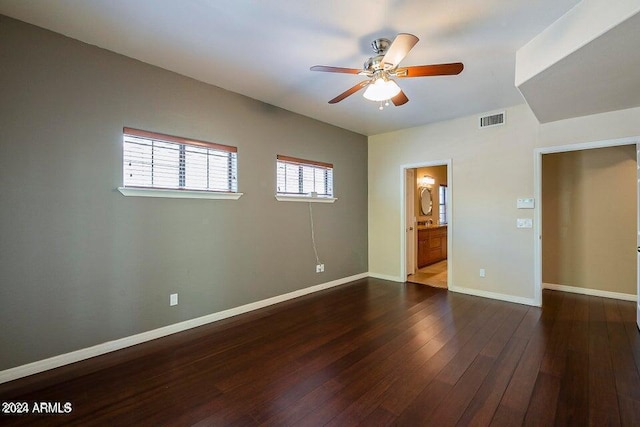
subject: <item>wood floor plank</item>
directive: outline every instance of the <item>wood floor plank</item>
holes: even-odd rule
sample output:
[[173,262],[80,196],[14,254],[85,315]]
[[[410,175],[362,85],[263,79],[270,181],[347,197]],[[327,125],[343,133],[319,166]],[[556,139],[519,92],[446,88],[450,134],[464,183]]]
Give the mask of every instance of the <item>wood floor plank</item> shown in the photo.
[[[560,406],[562,417],[566,415],[566,405],[558,405],[558,401],[573,395],[584,396],[587,388],[576,390],[570,387],[562,387],[572,376],[574,366],[567,367],[568,361],[568,353],[574,351],[569,348],[584,348],[581,340],[588,336],[588,323],[585,317],[588,312],[588,297],[573,295],[565,295],[560,306],[558,315],[551,330],[546,350],[525,417],[524,424],[533,426],[538,425],[551,425],[557,418],[557,412]],[[585,361],[589,355],[585,354],[581,360]]]
[[17,417],[0,414],[0,424],[9,426],[200,425],[248,426],[314,425],[410,425],[507,426],[518,425],[640,425],[640,335],[635,324],[635,303],[544,290],[542,309],[470,296],[412,284],[402,284],[369,278],[300,298],[6,384],[0,384],[0,400],[72,402],[72,414]]
[[560,378],[551,374],[540,372],[537,378],[529,405],[525,417],[523,425],[532,427],[541,426],[549,426],[554,424],[556,414],[558,397],[560,390]]
[[500,405],[494,415],[489,425],[492,427],[511,427],[518,426],[522,425],[523,416],[521,411],[515,410],[504,405]]
[[548,343],[547,338],[549,337],[565,295],[559,292],[549,292],[544,294],[543,309],[539,319],[529,339],[522,358],[520,359],[516,368],[492,420],[491,425],[505,425],[504,422],[512,423],[506,425],[518,425],[524,422],[524,418],[530,402],[531,397]]
[[520,325],[525,316],[530,310],[525,306],[514,304],[510,307],[510,311],[508,316],[499,327],[494,335],[484,348],[480,351],[482,355],[495,359],[502,353],[506,345],[511,339],[515,331]]
[[640,335],[638,332],[638,326],[636,322],[636,302],[622,301],[618,300],[617,303],[628,338],[629,342],[638,371],[640,372]]
[[514,306],[512,316],[505,321],[491,340],[480,353],[496,360],[482,384],[465,410],[461,415],[458,424],[462,426],[475,425],[485,426],[489,424],[525,347],[529,336],[539,318],[539,311],[535,309],[527,309],[521,306]]
[[[350,399],[345,399],[341,396],[333,399],[330,404],[322,408],[318,408],[311,414],[304,419],[311,422],[316,421],[323,419],[327,419],[330,414],[335,416],[333,417],[340,415],[335,412],[337,411],[342,412],[351,404],[352,400]],[[360,394],[367,390],[364,388],[358,391]],[[433,366],[438,366],[435,362]]]
[[479,354],[460,379],[444,398],[442,402],[436,409],[429,421],[435,425],[442,426],[455,426],[458,421],[484,381],[497,359]]
[[622,425],[636,425],[640,419],[639,408],[640,410],[640,376],[637,369],[625,327],[622,320],[622,315],[616,302],[612,300],[603,299],[603,302],[607,324],[610,346],[610,354],[614,374],[621,420]]
[[565,296],[562,301],[558,316],[556,318],[547,341],[546,351],[541,363],[540,370],[542,372],[560,377],[563,375],[566,352],[569,347],[569,341],[573,332],[574,320],[574,310],[577,300],[574,296]]
[[406,362],[404,370],[394,381],[388,392],[383,393],[381,407],[396,415],[400,415],[453,357],[458,348],[470,339],[492,313],[493,306],[488,304],[483,307],[479,306],[468,310],[458,315],[455,322],[456,328],[444,330],[436,339],[431,341]]
[[[496,332],[497,327],[506,317],[509,307],[505,306],[494,312],[480,328],[462,345],[453,341],[438,352],[432,364],[427,367],[429,371],[436,374],[433,381],[429,382],[425,381],[427,385],[423,389],[399,415],[398,422],[407,425],[416,420],[431,420],[444,400],[471,365],[482,349]],[[481,375],[485,375],[491,365],[491,358],[482,357],[483,365],[486,369]],[[481,376],[477,374],[472,376],[471,384]],[[469,400],[474,397],[470,395]],[[470,388],[475,387],[470,384]]]
[[620,418],[623,426],[640,426],[640,402],[634,399],[631,399],[623,395],[619,395]]
[[[246,372],[234,372],[225,378],[237,381],[236,385],[241,384],[247,384],[237,393],[229,393],[233,387],[227,389],[224,397],[219,398],[225,402],[225,411],[231,413],[237,408],[242,407],[248,412],[252,406],[245,403],[250,401],[253,406],[261,401],[270,399],[273,394],[273,390],[268,388],[265,392],[263,387],[270,385],[269,382],[272,378],[282,379],[283,387],[292,382],[286,379],[291,378],[294,382],[296,378],[295,364],[287,363],[282,363],[284,359],[277,357],[269,357],[269,363],[265,364],[250,364],[251,369]],[[309,381],[305,384],[301,384],[302,388],[309,387]],[[324,381],[324,377],[320,376],[316,381]],[[321,369],[323,365],[311,365]],[[293,351],[290,345],[287,350]],[[353,350],[352,346],[347,350]],[[332,353],[325,353],[326,356]],[[293,376],[290,374],[293,369]]]
[[504,306],[498,308],[482,327],[473,335],[471,339],[458,349],[453,358],[444,367],[438,374],[438,379],[448,384],[455,385],[478,355],[489,343],[492,338],[500,327],[509,316],[510,307]]
[[[353,425],[376,409],[379,404],[382,395],[391,385],[397,371],[402,369],[404,361],[408,359],[423,347],[444,329],[452,326],[453,321],[450,317],[451,310],[442,310],[436,314],[435,312],[409,327],[404,329],[397,338],[410,338],[400,346],[381,361],[373,361],[369,364],[360,363],[343,376],[341,376],[341,381],[345,383],[344,393],[348,394],[351,402],[347,407],[327,425]],[[461,304],[447,303],[448,307],[456,307],[461,310],[471,302],[461,302]]]
[[489,425],[508,385],[512,377],[514,371],[524,351],[528,341],[525,338],[513,336],[499,357],[480,388],[464,412],[458,424],[460,426],[485,426]]
[[555,425],[563,426],[568,425],[588,425],[589,408],[588,403],[589,394],[588,390],[589,378],[589,367],[588,358],[584,357],[585,355],[575,351],[569,350],[566,355],[566,367],[564,375],[560,383],[560,390],[558,395],[555,421]]
[[610,345],[602,298],[591,297],[589,301],[589,382],[588,386],[589,398],[589,421],[591,425],[596,426],[602,425],[615,426],[621,425],[615,380],[610,353]]
[[576,299],[573,315],[573,327],[568,342],[568,349],[583,355],[587,355],[589,351],[589,296],[583,295],[571,294],[570,297]]
[[610,344],[610,353],[614,370],[617,393],[633,400],[640,401],[640,377],[635,367],[635,363],[628,339],[626,331],[623,325],[620,312],[614,300],[603,300]]
[[393,425],[397,417],[393,414],[381,408],[377,408],[377,409],[361,421],[358,425],[364,427],[385,427]]
[[[419,322],[414,315],[409,316],[406,320],[396,324],[387,324],[386,326],[397,330],[395,337],[382,345],[377,349],[343,370],[336,377],[342,383],[348,384],[348,389],[340,390],[340,394],[351,393],[361,394],[377,383],[378,379],[394,367],[392,356],[400,351],[409,351],[413,348],[415,352],[423,344],[412,339],[414,328],[421,328],[424,332],[420,337],[427,341],[443,327],[440,319],[448,313],[452,306],[447,302],[444,294],[432,296],[430,305],[422,305],[422,309],[418,312],[423,317]],[[279,400],[284,403],[288,401],[296,407],[295,411],[287,410],[285,415],[274,413],[274,408],[266,402],[264,406],[256,409],[255,417],[259,420],[270,419],[270,422],[291,422],[298,419],[306,412],[310,412],[317,409],[317,398],[311,399],[309,406],[295,404],[295,400],[300,399],[301,395],[294,395],[290,393],[280,394]],[[334,366],[329,367],[332,373],[337,374],[339,370]],[[328,389],[333,386],[327,385]],[[352,389],[356,389],[355,393]]]
[[394,423],[399,426],[413,426],[427,423],[432,418],[434,413],[438,407],[443,401],[448,393],[452,390],[453,385],[435,379],[430,382],[428,387],[424,389],[398,417]]

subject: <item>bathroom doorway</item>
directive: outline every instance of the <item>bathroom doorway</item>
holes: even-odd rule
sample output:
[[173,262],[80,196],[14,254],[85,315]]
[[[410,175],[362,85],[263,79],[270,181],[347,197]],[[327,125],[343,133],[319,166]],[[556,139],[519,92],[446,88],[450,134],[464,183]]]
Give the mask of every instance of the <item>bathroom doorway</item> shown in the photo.
[[404,174],[404,216],[405,277],[407,282],[447,289],[449,284],[451,267],[449,259],[450,247],[451,207],[450,162],[435,162],[411,167],[404,167]]

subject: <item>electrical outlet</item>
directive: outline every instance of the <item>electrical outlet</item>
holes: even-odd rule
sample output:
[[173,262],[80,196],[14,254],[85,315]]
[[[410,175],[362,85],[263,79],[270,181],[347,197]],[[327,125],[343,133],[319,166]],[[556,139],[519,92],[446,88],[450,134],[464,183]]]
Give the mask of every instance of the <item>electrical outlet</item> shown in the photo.
[[531,218],[518,218],[517,221],[517,228],[532,228],[533,225],[532,220]]
[[172,294],[170,294],[170,306],[173,306],[178,305],[178,294],[176,293]]
[[483,278],[486,276],[486,273],[484,268],[482,268],[481,270],[480,268],[479,275],[482,279]]
[[316,267],[316,273],[319,273],[324,272],[324,264],[317,264]]

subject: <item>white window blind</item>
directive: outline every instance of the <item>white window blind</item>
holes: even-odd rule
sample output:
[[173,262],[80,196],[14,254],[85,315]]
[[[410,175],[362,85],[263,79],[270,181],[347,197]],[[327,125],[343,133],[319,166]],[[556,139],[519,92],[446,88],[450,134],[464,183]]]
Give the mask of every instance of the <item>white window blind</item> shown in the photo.
[[446,198],[447,198],[447,185],[440,185],[439,188],[439,224],[447,224]]
[[188,139],[129,128],[123,128],[123,175],[124,187],[206,191],[213,192],[237,192],[237,148],[235,147]]
[[306,160],[285,156],[277,155],[277,195],[292,195],[290,196],[302,195],[306,196],[315,193],[316,197],[333,197],[333,164]]

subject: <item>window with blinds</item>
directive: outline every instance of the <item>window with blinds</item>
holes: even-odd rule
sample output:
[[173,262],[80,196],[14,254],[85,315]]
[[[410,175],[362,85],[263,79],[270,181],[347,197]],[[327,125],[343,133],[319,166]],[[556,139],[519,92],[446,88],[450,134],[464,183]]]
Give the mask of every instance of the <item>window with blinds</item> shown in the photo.
[[123,181],[125,187],[218,192],[237,192],[237,148],[235,147],[188,139],[129,128],[123,128]]
[[447,190],[447,186],[441,184],[439,187],[439,224],[447,224],[447,211],[446,206]]
[[333,197],[333,165],[328,163],[319,162],[278,155],[277,158],[277,195],[292,196]]

